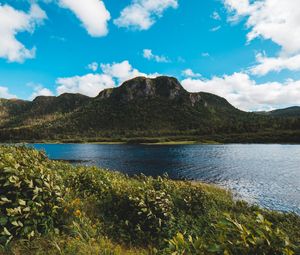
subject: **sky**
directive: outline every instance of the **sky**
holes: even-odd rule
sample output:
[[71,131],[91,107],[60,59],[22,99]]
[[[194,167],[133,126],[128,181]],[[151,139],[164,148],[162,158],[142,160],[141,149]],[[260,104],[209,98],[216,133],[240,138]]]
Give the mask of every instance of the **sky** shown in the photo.
[[191,92],[209,92],[224,97],[237,108],[248,111],[265,110],[300,105],[300,9],[298,0],[209,0],[205,1],[193,0],[62,0],[0,0],[0,98],[16,98],[31,100],[40,95],[50,96],[65,93],[80,93],[93,97],[98,95],[103,89],[120,86],[124,81],[137,76],[155,77],[161,75],[175,76],[185,89]]

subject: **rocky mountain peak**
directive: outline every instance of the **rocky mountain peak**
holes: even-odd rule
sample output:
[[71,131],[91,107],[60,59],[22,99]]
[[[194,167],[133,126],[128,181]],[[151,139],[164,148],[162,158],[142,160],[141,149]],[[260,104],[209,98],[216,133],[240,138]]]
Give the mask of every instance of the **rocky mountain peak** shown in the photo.
[[155,78],[137,77],[133,79],[129,80],[125,82],[118,88],[105,90],[100,93],[98,97],[102,99],[105,98],[115,97],[121,100],[130,101],[136,98],[149,98],[158,97],[162,98],[171,99],[171,100],[175,99],[179,96],[187,93],[176,78],[169,77],[165,76],[162,76]]

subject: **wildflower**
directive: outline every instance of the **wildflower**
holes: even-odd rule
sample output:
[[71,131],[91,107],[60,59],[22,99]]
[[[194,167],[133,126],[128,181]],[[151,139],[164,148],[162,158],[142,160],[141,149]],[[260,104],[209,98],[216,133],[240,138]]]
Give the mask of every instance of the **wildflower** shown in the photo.
[[76,210],[74,213],[74,214],[76,217],[80,217],[81,215],[81,211],[80,210]]

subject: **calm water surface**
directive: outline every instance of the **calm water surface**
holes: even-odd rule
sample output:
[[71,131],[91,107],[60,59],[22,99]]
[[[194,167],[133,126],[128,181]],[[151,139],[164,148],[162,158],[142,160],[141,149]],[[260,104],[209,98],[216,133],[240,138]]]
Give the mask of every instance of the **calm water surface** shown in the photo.
[[230,189],[237,195],[250,202],[255,203],[267,208],[285,211],[292,211],[300,214],[300,145],[193,145],[159,146],[153,145],[149,146],[135,145],[105,145],[83,144],[35,144],[34,147],[38,149],[44,149],[51,159],[84,160],[84,165],[96,165],[101,167],[119,171],[130,175],[142,173],[146,175],[156,176],[166,173],[172,178],[179,179],[199,180],[220,185]]

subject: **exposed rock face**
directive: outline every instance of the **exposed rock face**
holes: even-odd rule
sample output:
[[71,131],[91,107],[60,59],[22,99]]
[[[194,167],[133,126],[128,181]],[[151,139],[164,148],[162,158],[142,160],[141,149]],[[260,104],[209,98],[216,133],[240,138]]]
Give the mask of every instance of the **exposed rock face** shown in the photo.
[[190,98],[192,106],[193,106],[202,99],[201,94],[197,93],[192,93],[194,94],[190,94]]
[[113,89],[106,89],[101,92],[100,93],[97,97],[97,99],[106,99],[110,98],[111,95],[113,91]]
[[140,99],[138,98],[146,99],[158,97],[173,100],[177,98],[182,95],[186,95],[187,93],[180,84],[178,80],[174,78],[164,76],[153,78],[138,77],[125,82],[119,87],[114,89],[108,89],[101,92],[97,98],[100,99],[114,98],[123,101],[131,101],[135,99]]

